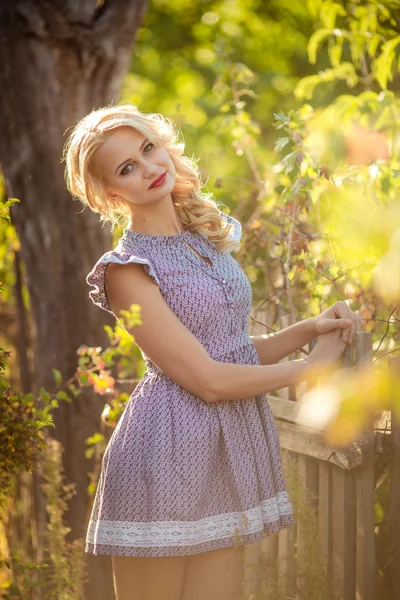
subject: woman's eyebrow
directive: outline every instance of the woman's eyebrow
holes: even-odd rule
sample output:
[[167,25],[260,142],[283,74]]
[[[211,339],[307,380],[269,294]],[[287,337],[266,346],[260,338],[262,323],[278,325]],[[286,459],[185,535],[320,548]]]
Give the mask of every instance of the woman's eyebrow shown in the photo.
[[[123,165],[133,159],[129,158],[128,158],[119,165],[115,170],[115,175],[116,173],[120,167],[124,166]],[[149,140],[146,138],[141,145],[139,149],[139,153],[145,145]]]

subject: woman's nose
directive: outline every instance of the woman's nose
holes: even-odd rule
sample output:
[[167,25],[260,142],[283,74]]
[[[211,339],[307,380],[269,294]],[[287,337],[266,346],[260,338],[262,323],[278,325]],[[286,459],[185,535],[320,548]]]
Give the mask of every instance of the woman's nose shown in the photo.
[[145,178],[150,178],[155,176],[158,172],[159,171],[159,167],[153,163],[149,162],[146,161],[143,166],[143,170]]

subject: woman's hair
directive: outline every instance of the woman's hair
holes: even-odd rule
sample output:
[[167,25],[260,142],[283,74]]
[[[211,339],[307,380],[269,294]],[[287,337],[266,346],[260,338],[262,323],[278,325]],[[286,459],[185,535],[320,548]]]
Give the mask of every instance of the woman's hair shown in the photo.
[[105,191],[101,175],[95,172],[93,161],[94,154],[112,131],[119,127],[126,126],[131,127],[142,134],[151,142],[166,149],[175,167],[176,173],[175,185],[172,191],[172,199],[178,215],[185,228],[192,232],[197,231],[206,235],[219,251],[232,250],[238,243],[228,237],[235,227],[224,220],[212,195],[201,191],[202,185],[198,168],[194,159],[184,155],[184,142],[179,140],[179,134],[171,120],[156,113],[143,113],[133,104],[110,106],[94,110],[77,123],[65,144],[63,152],[63,159],[66,163],[65,176],[67,187],[71,194],[94,212],[100,214],[100,221],[111,221],[113,230],[115,225],[129,227],[131,220],[131,204],[123,200],[111,201]]

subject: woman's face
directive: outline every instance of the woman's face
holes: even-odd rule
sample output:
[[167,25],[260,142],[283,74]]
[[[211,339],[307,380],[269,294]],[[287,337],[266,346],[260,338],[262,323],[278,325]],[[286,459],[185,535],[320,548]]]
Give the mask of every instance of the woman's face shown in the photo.
[[[133,204],[146,204],[151,203],[171,194],[174,187],[176,172],[174,165],[165,148],[152,144],[143,134],[128,126],[121,126],[113,131],[96,151],[93,157],[93,161],[96,172],[101,173],[103,177],[102,181],[110,198],[117,201],[122,198]],[[155,180],[165,174],[160,185],[151,187]]]

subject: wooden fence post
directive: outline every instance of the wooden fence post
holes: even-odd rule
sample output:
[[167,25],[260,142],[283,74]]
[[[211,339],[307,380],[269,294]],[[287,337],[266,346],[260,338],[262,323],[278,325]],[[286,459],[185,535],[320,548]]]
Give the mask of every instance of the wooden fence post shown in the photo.
[[[357,510],[356,511],[356,581],[355,600],[375,600],[375,547],[374,524],[374,494],[375,490],[374,475],[374,424],[373,420],[363,430],[368,440],[364,463],[355,469]],[[372,335],[365,332],[356,332],[356,359],[357,365],[372,361]]]
[[[321,441],[321,431],[302,422],[299,415],[299,404],[293,400],[295,388],[284,398],[269,393],[268,400],[275,416],[280,440],[284,470],[295,468],[300,473],[302,484],[318,496],[315,505],[321,543],[321,553],[326,560],[326,571],[335,593],[343,600],[375,600],[375,569],[374,500],[375,487],[374,478],[375,445],[374,440],[374,420],[370,419],[355,441],[345,448],[338,448],[335,444],[335,436],[325,433],[325,440]],[[297,564],[297,557],[307,552],[302,523],[298,522],[248,549],[248,559],[256,564],[262,551],[267,552],[271,559],[276,558],[273,570],[278,576],[286,597],[295,597],[297,589],[304,585],[302,573]],[[372,362],[372,335],[366,332],[357,332],[355,343],[347,347],[343,359],[344,366],[351,367]],[[393,572],[393,581],[397,577],[397,585],[400,586],[400,528],[392,531],[392,539],[397,549],[394,553],[397,567]],[[252,573],[248,582],[247,593],[256,593],[263,574]],[[398,462],[392,464],[400,487],[400,428],[399,424],[399,449]],[[400,525],[400,503],[397,494],[394,512]],[[392,600],[400,598],[398,586]]]
[[[390,504],[389,513],[390,564],[389,569],[391,584],[391,600],[398,600],[400,597],[400,420],[398,416],[400,412],[400,405],[396,409],[391,411],[391,427],[392,451],[390,472],[391,476]],[[400,382],[400,364],[398,360],[389,362],[391,373],[395,376],[399,377]],[[400,397],[393,398],[393,403],[400,403]]]

